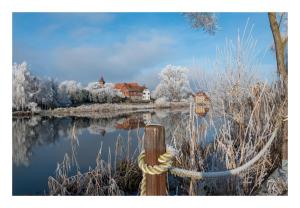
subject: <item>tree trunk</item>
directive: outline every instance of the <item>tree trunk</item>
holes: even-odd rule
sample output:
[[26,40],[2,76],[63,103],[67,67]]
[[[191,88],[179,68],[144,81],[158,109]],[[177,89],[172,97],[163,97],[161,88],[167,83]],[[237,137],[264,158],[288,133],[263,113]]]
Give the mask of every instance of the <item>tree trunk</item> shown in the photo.
[[[281,36],[280,27],[279,29],[280,26],[277,21],[275,12],[269,12],[268,14],[270,25],[272,31],[275,47],[276,54],[277,68],[279,74],[283,81],[283,86],[285,89],[285,97],[288,98],[288,76],[287,69],[285,64],[285,60],[284,51],[287,40],[287,37],[283,40]],[[282,143],[281,152],[281,157],[282,161],[287,161],[288,159],[288,123],[287,121],[282,125],[283,131]],[[286,103],[286,113],[285,111],[286,115],[288,111],[287,112],[288,105]]]
[[270,25],[272,32],[275,46],[277,65],[277,69],[280,76],[284,81],[286,83],[287,83],[288,77],[287,70],[285,65],[284,56],[284,42],[281,37],[280,29],[276,18],[276,13],[274,12],[270,12],[268,13]]

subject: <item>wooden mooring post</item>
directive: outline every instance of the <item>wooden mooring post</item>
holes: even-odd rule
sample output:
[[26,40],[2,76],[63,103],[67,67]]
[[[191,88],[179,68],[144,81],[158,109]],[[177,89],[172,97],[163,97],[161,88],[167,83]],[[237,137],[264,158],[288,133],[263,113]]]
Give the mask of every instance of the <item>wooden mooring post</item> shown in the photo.
[[[159,125],[149,125],[145,127],[144,147],[145,151],[145,163],[149,165],[158,165],[158,157],[166,152],[165,135],[165,130],[163,126]],[[166,195],[167,172],[159,175],[152,175],[146,174],[146,195]]]

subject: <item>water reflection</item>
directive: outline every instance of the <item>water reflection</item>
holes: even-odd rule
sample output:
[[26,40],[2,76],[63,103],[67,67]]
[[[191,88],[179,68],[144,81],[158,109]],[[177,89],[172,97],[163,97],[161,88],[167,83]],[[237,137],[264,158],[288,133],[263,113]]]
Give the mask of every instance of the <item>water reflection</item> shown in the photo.
[[18,166],[20,165],[29,166],[30,162],[30,158],[32,154],[32,146],[38,146],[50,144],[57,142],[58,138],[67,134],[70,125],[69,121],[64,121],[70,119],[66,118],[62,121],[58,122],[57,119],[42,119],[39,117],[33,117],[31,118],[13,119],[13,162]]
[[113,157],[124,157],[121,155],[114,155],[115,149],[122,145],[131,150],[129,155],[125,157],[135,157],[138,152],[136,151],[139,144],[139,140],[142,136],[144,126],[149,123],[157,123],[165,126],[166,143],[175,145],[180,143],[179,139],[185,139],[189,138],[185,131],[188,127],[189,117],[189,109],[184,109],[170,110],[166,109],[147,112],[137,113],[115,118],[58,117],[43,117],[19,118],[13,118],[13,195],[40,195],[47,191],[47,178],[53,174],[58,162],[61,162],[66,153],[70,154],[71,161],[75,168],[74,173],[78,170],[84,172],[94,166],[96,155],[101,147],[104,156],[111,153],[111,157],[107,157],[114,161]]
[[138,115],[140,116],[131,116],[118,121],[115,125],[116,128],[118,129],[122,129],[129,130],[139,128],[143,128],[145,125],[143,118],[143,115]]
[[198,116],[203,117],[205,117],[209,110],[209,106],[208,105],[196,104],[195,107],[195,112]]
[[72,138],[75,132],[80,135],[82,130],[86,129],[91,134],[98,135],[105,137],[108,133],[112,133],[121,130],[131,130],[139,128],[142,129],[148,122],[159,123],[165,126],[167,134],[171,134],[176,126],[173,124],[180,123],[182,116],[186,114],[188,110],[180,111],[164,112],[160,111],[149,113],[150,112],[134,114],[127,116],[115,118],[94,118],[72,117],[65,117],[61,118],[51,117],[39,117],[39,116],[28,118],[13,118],[13,161],[16,166],[29,166],[33,147],[46,146],[50,144],[54,144],[63,138]]

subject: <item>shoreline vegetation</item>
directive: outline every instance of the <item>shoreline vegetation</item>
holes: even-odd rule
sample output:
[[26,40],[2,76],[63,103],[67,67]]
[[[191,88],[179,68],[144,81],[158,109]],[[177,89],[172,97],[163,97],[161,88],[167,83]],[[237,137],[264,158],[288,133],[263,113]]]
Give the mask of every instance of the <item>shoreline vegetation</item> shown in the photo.
[[28,117],[36,115],[46,116],[65,117],[71,116],[82,117],[88,117],[95,118],[93,117],[102,118],[108,118],[120,116],[128,114],[142,112],[146,112],[154,110],[167,109],[175,109],[186,108],[190,106],[190,102],[167,102],[163,103],[120,103],[116,103],[110,104],[106,103],[102,104],[85,104],[74,107],[64,107],[45,110],[35,111],[13,111],[13,117]]

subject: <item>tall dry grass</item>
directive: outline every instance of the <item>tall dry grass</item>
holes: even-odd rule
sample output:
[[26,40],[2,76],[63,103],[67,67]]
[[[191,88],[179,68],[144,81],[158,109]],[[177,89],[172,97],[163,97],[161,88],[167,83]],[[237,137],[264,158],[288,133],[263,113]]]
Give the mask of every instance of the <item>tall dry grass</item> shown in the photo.
[[[130,132],[128,132],[127,145],[122,142],[125,138],[123,138],[119,135],[113,152],[109,147],[107,161],[102,158],[102,144],[96,158],[96,165],[94,168],[90,168],[87,172],[83,173],[79,171],[76,155],[76,150],[79,146],[78,139],[76,133],[75,124],[72,129],[71,150],[71,160],[68,154],[65,154],[63,161],[57,164],[57,168],[55,172],[55,177],[50,176],[48,179],[48,187],[50,195],[103,195],[107,196],[122,195],[136,195],[139,189],[139,184],[142,178],[142,174],[139,169],[137,164],[136,157],[140,150],[137,147],[132,155],[130,154],[131,140]],[[70,176],[70,171],[74,165],[78,173],[76,175]],[[142,139],[139,132],[137,132],[140,141]],[[114,161],[112,158],[112,154],[114,154]]]
[[[196,89],[205,89],[211,100],[209,115],[205,118],[200,119],[196,116],[192,104],[189,117],[188,128],[181,130],[188,132],[173,136],[176,137],[172,145],[181,153],[177,156],[175,165],[182,168],[199,171],[217,171],[231,169],[241,166],[254,157],[264,146],[275,129],[276,124],[281,121],[283,117],[287,116],[287,88],[282,81],[266,81],[261,79],[257,70],[255,69],[260,68],[259,54],[256,48],[257,43],[253,38],[251,34],[251,29],[247,36],[247,25],[241,37],[239,34],[235,43],[229,40],[223,50],[218,50],[217,60],[213,63],[213,69],[209,72],[200,67],[197,68],[197,79],[193,82]],[[236,176],[224,178],[213,178],[198,182],[193,180],[179,179],[184,185],[184,190],[186,194],[193,195],[253,195],[266,178],[276,168],[280,165],[281,159],[281,150],[283,134],[287,131],[287,126],[283,122],[276,138],[275,142],[265,155],[250,169]],[[214,141],[208,144],[206,132],[209,129],[213,129],[213,133]]]
[[[287,87],[280,81],[265,81],[259,77],[260,59],[264,55],[257,52],[257,42],[251,35],[252,26],[247,34],[248,25],[238,37],[236,41],[227,41],[224,49],[218,49],[217,60],[211,64],[211,71],[208,72],[199,66],[196,70],[196,78],[193,82],[196,89],[205,89],[211,100],[210,109],[206,117],[200,117],[195,114],[195,105],[191,102],[189,115],[181,115],[180,121],[176,126],[172,126],[172,131],[166,140],[169,145],[176,149],[178,153],[174,161],[174,166],[195,171],[219,171],[237,168],[253,158],[264,146],[274,131],[277,124],[283,117],[287,116]],[[114,195],[137,194],[139,183],[141,179],[141,172],[138,168],[135,157],[129,157],[130,146],[122,145],[120,139],[115,148],[115,161],[104,162],[101,158],[101,150],[96,159],[97,166],[84,174],[79,173],[75,176],[68,177],[69,159],[66,155],[64,162],[58,165],[56,178],[49,177],[49,189],[51,195]],[[283,122],[271,147],[258,162],[249,169],[235,176],[207,179],[200,181],[169,176],[169,193],[184,195],[254,195],[264,181],[281,162],[281,150],[284,134],[287,130],[287,126]],[[270,192],[283,193],[287,192],[287,180],[278,184],[270,184]],[[136,156],[143,147],[143,136],[138,136],[139,146],[136,150]],[[117,158],[126,154],[124,159]],[[131,139],[128,135],[128,145]]]

